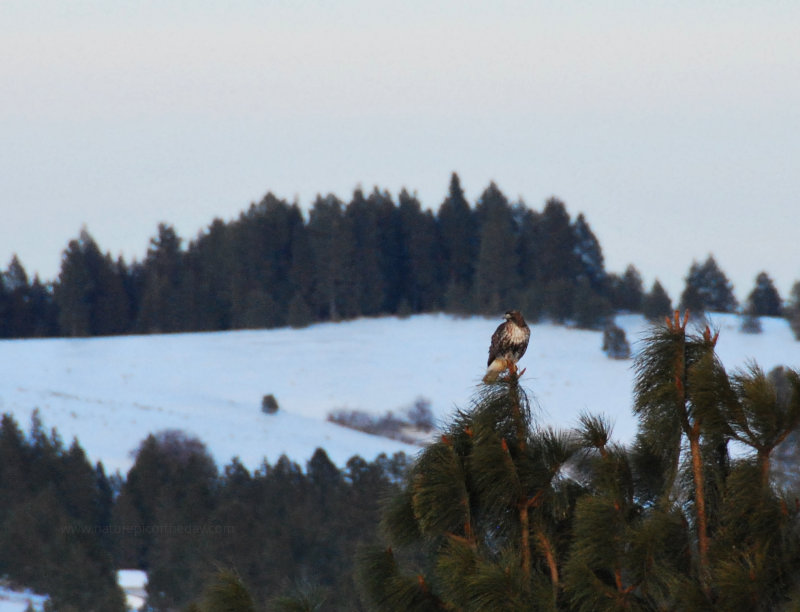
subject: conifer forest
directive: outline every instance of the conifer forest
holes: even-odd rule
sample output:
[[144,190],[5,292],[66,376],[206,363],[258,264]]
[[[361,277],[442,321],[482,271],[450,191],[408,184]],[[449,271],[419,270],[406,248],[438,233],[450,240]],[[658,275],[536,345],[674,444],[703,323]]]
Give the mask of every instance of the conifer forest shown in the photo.
[[[129,262],[102,252],[86,227],[64,248],[59,275],[53,282],[30,277],[16,256],[0,274],[0,337],[84,336],[201,331],[295,326],[367,316],[443,311],[460,314],[495,314],[512,302],[532,321],[542,318],[587,328],[601,328],[615,311],[640,312],[655,320],[671,312],[673,304],[697,313],[709,310],[732,313],[739,307],[732,286],[712,256],[691,265],[682,296],[669,297],[658,279],[647,289],[633,262],[620,274],[606,271],[601,245],[582,213],[572,218],[563,202],[551,197],[540,211],[510,200],[492,182],[473,205],[466,200],[457,174],[452,174],[447,196],[436,212],[424,208],[414,195],[402,190],[396,200],[376,187],[369,195],[357,188],[348,203],[332,195],[317,197],[306,218],[298,205],[269,194],[229,223],[217,219],[187,244],[170,225],[160,224],[143,260]],[[741,310],[754,316],[786,314],[800,335],[800,283],[795,284],[785,305],[767,272],[761,273]]]
[[[7,413],[0,422],[0,579],[49,595],[48,611],[113,612],[126,610],[114,570],[132,567],[147,571],[147,611],[575,611],[800,610],[800,479],[796,479],[800,420],[800,372],[785,366],[766,373],[758,364],[730,372],[715,352],[720,336],[704,324],[703,312],[739,312],[743,331],[758,333],[760,316],[785,317],[800,339],[800,281],[784,300],[765,271],[741,304],[713,256],[691,265],[682,294],[671,298],[657,280],[647,289],[635,264],[620,273],[606,271],[601,246],[584,215],[572,218],[563,202],[550,198],[539,211],[510,201],[493,182],[471,205],[453,173],[446,198],[434,213],[403,189],[395,201],[385,190],[355,191],[350,202],[320,195],[308,211],[269,194],[230,223],[217,219],[187,244],[166,223],[159,226],[143,260],[129,262],[102,252],[86,228],[65,247],[57,280],[30,279],[16,256],[0,275],[0,338],[67,337],[293,327],[360,317],[437,312],[495,315],[514,303],[531,323],[543,319],[584,329],[604,329],[611,344],[615,312],[641,313],[653,323],[634,360],[633,410],[639,431],[628,445],[616,442],[608,415],[584,413],[576,429],[555,430],[531,408],[532,382],[513,367],[496,382],[479,386],[470,406],[460,406],[415,459],[399,454],[367,461],[355,454],[341,469],[320,448],[303,467],[285,457],[251,471],[236,460],[219,467],[201,441],[172,429],[141,440],[128,474],[108,474],[101,463],[91,464],[78,439],[67,445],[36,416],[27,432]],[[135,526],[162,526],[164,531],[135,531]]]

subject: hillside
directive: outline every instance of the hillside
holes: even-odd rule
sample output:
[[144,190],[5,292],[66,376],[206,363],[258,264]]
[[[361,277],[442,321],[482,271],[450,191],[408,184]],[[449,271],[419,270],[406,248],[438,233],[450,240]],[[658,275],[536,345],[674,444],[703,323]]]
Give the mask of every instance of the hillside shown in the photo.
[[[4,363],[0,386],[0,411],[12,413],[24,429],[28,428],[33,409],[37,407],[46,428],[55,427],[67,443],[76,436],[92,461],[102,461],[108,470],[127,471],[132,462],[131,452],[148,433],[176,427],[202,439],[220,465],[237,456],[252,470],[266,458],[273,463],[282,453],[302,464],[321,446],[339,466],[355,453],[370,459],[382,452],[417,452],[417,447],[361,433],[326,422],[326,414],[335,409],[356,409],[375,414],[400,413],[421,397],[427,398],[437,419],[446,419],[456,407],[467,407],[483,372],[489,339],[499,320],[476,317],[460,319],[444,315],[421,315],[405,319],[383,318],[319,324],[300,329],[69,339],[0,341],[0,363]],[[625,441],[636,431],[630,409],[633,375],[630,361],[611,361],[601,351],[601,333],[547,324],[532,325],[532,343],[520,366],[527,368],[523,381],[536,400],[541,424],[571,427],[581,412],[604,413],[614,419],[616,438]],[[800,366],[800,348],[783,319],[764,319],[762,335],[741,334],[736,316],[720,314],[712,319],[721,332],[717,351],[729,371],[755,359],[766,371],[777,365]],[[640,316],[628,315],[616,318],[634,348],[648,326]],[[263,395],[273,393],[281,407],[276,415],[264,415],[259,408]]]

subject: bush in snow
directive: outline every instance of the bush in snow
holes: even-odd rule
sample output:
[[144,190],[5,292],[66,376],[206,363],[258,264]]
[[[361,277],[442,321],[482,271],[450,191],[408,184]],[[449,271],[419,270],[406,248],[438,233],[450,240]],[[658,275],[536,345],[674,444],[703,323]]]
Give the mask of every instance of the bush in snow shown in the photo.
[[604,328],[603,335],[603,341],[602,350],[609,357],[615,359],[628,359],[630,356],[630,347],[623,330],[614,323],[610,323]]
[[268,414],[275,414],[279,410],[279,406],[277,401],[273,394],[268,394],[263,396],[261,405],[261,409],[263,413]]

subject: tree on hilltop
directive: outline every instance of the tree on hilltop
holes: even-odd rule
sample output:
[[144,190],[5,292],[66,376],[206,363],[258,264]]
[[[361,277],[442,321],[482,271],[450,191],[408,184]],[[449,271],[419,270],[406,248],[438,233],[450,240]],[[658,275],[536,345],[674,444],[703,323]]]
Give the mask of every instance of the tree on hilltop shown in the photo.
[[713,256],[709,255],[705,262],[700,264],[694,260],[686,278],[685,288],[681,296],[680,307],[683,310],[687,309],[695,313],[714,312],[734,312],[737,306],[737,301],[733,293],[733,287],[724,272],[720,269]]
[[746,311],[755,316],[780,316],[782,309],[782,300],[770,276],[765,272],[760,272],[755,279],[755,286],[748,296],[747,301]]

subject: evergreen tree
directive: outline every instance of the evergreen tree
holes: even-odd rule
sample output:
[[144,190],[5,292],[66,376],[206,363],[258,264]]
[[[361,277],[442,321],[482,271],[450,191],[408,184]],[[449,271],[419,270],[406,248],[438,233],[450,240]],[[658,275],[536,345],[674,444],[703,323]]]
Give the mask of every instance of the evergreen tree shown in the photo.
[[800,341],[800,281],[796,281],[793,285],[790,291],[789,299],[786,307],[784,310],[784,315],[788,321],[796,339]]
[[54,298],[59,310],[59,324],[62,334],[69,336],[81,336],[114,334],[123,332],[129,316],[129,302],[119,273],[109,255],[103,255],[94,240],[84,228],[78,239],[71,241],[62,256],[62,263],[59,277],[54,290]]
[[314,283],[315,291],[311,304],[318,318],[336,321],[341,316],[344,300],[346,267],[348,259],[348,254],[342,207],[342,203],[333,194],[323,198],[318,196],[311,210],[308,225],[308,237],[311,251],[313,256],[316,278]]
[[158,227],[158,235],[152,239],[142,269],[142,293],[137,325],[138,330],[147,333],[159,333],[180,331],[184,329],[184,307],[185,301],[181,292],[184,266],[183,255],[181,248],[181,240],[171,226],[161,223]]
[[206,589],[200,609],[203,612],[255,612],[256,608],[251,596],[241,579],[235,573],[228,571],[218,571],[212,582]]
[[671,300],[666,291],[657,279],[653,283],[650,291],[642,297],[642,314],[650,321],[660,321],[672,312],[672,307]]
[[366,200],[361,189],[356,189],[351,200],[344,212],[344,223],[347,248],[347,256],[345,266],[345,290],[342,302],[342,315],[350,317],[365,315],[376,315],[380,313],[384,300],[385,283],[381,269],[381,246],[379,241],[378,212],[373,200]]
[[537,276],[542,284],[546,286],[557,281],[575,281],[581,269],[577,256],[579,250],[576,243],[576,236],[564,203],[554,197],[547,201],[540,218],[540,228],[539,233],[541,240],[538,245],[536,260],[538,267]]
[[607,324],[612,312],[611,304],[607,299],[593,290],[587,278],[580,279],[572,292],[573,303],[570,309],[574,323],[578,328],[587,329],[602,329]]
[[374,216],[377,231],[378,261],[379,276],[382,281],[382,296],[379,312],[393,313],[398,311],[399,306],[405,297],[404,292],[409,274],[407,245],[404,239],[399,212],[390,195],[387,191],[382,191],[375,187],[366,201]]
[[630,357],[630,346],[626,338],[624,330],[612,322],[605,327],[603,333],[603,338],[602,349],[605,354],[611,358],[616,359],[626,359]]
[[188,328],[200,331],[225,330],[232,326],[232,306],[234,279],[238,271],[236,260],[237,251],[233,227],[216,218],[190,245],[185,256],[184,274],[186,275],[187,301],[186,323]]
[[[425,610],[448,609],[479,610],[512,610],[553,609],[558,605],[562,564],[568,543],[565,537],[569,518],[578,488],[562,471],[577,449],[568,436],[551,430],[534,431],[530,425],[530,407],[524,391],[519,387],[515,372],[504,383],[487,386],[473,411],[460,413],[439,441],[427,447],[417,460],[402,492],[386,508],[383,525],[390,548],[364,550],[359,563],[359,579],[366,599],[375,610]],[[421,564],[419,571],[409,572],[403,566],[414,559]]]
[[577,280],[585,279],[593,291],[599,295],[605,295],[608,289],[607,284],[607,276],[604,266],[604,259],[599,242],[592,231],[583,214],[579,214],[572,227],[574,235],[574,252],[578,267]]
[[11,260],[5,272],[0,274],[0,337],[14,337],[18,338],[33,336],[36,325],[35,316],[31,306],[31,289],[26,271],[15,254]]
[[[641,312],[644,298],[643,282],[640,274],[636,267],[630,263],[621,277],[615,275],[611,275],[610,282],[611,303],[615,310],[631,312]],[[665,315],[670,312],[671,307],[668,305],[662,314]]]
[[755,316],[781,316],[782,300],[772,280],[766,272],[762,272],[757,275],[754,288],[748,296],[746,310]]
[[705,262],[701,264],[693,262],[687,275],[685,288],[681,296],[681,309],[687,309],[693,312],[701,313],[709,311],[720,312],[733,312],[737,306],[737,302],[733,294],[733,288],[725,275],[718,266],[713,256],[709,255]]
[[540,214],[520,203],[515,206],[514,214],[516,221],[518,236],[518,252],[519,274],[522,289],[521,306],[529,321],[535,321],[540,318],[544,304],[537,260],[539,243],[542,239],[541,232]]
[[58,334],[58,310],[54,300],[52,286],[43,284],[36,275],[30,287],[29,296],[29,304],[34,322],[34,329],[32,335],[38,337],[43,337],[54,336]]
[[105,476],[92,469],[80,447],[75,443],[66,451],[54,431],[49,435],[45,432],[37,413],[33,415],[31,433],[26,439],[10,415],[3,415],[0,425],[0,568],[0,575],[50,596],[49,605],[58,610],[122,611],[124,606],[122,593],[116,584],[111,557],[98,530],[104,527],[104,504],[108,502],[99,486],[99,477]]
[[466,199],[457,174],[453,172],[450,182],[448,195],[439,208],[436,218],[439,232],[444,280],[447,288],[446,308],[452,312],[460,312],[469,311],[471,304],[472,285],[478,250],[478,239],[476,219]]
[[[653,329],[636,361],[635,412],[639,417],[639,433],[630,449],[614,443],[606,419],[583,414],[578,430],[568,434],[531,426],[527,402],[514,371],[504,383],[485,386],[471,411],[459,413],[442,437],[422,451],[403,488],[385,507],[383,525],[388,547],[364,549],[359,561],[359,580],[370,609],[391,610],[671,610],[739,610],[744,603],[756,610],[792,609],[800,594],[797,572],[800,567],[800,507],[786,501],[772,483],[775,451],[800,424],[800,372],[787,371],[779,384],[754,366],[729,376],[714,352],[717,339],[707,328],[700,336],[686,333],[688,317],[676,314],[666,325]],[[728,455],[727,441],[733,439],[749,451],[734,460]]]
[[398,200],[398,215],[404,250],[405,266],[401,292],[402,298],[408,305],[412,312],[429,312],[442,302],[443,295],[441,288],[437,245],[436,222],[431,211],[422,212],[420,204],[416,197],[411,195],[405,189],[400,192]]
[[291,262],[289,276],[292,286],[292,298],[287,309],[287,323],[295,327],[311,324],[316,318],[312,307],[317,291],[316,284],[318,280],[313,253],[311,248],[309,232],[307,225],[300,223],[293,228],[294,234],[291,241]]
[[477,309],[481,312],[488,314],[500,311],[504,304],[515,299],[514,292],[518,290],[519,284],[514,220],[512,209],[506,198],[493,182],[491,183],[480,197],[476,210],[479,226],[480,244],[475,271],[474,289]]

